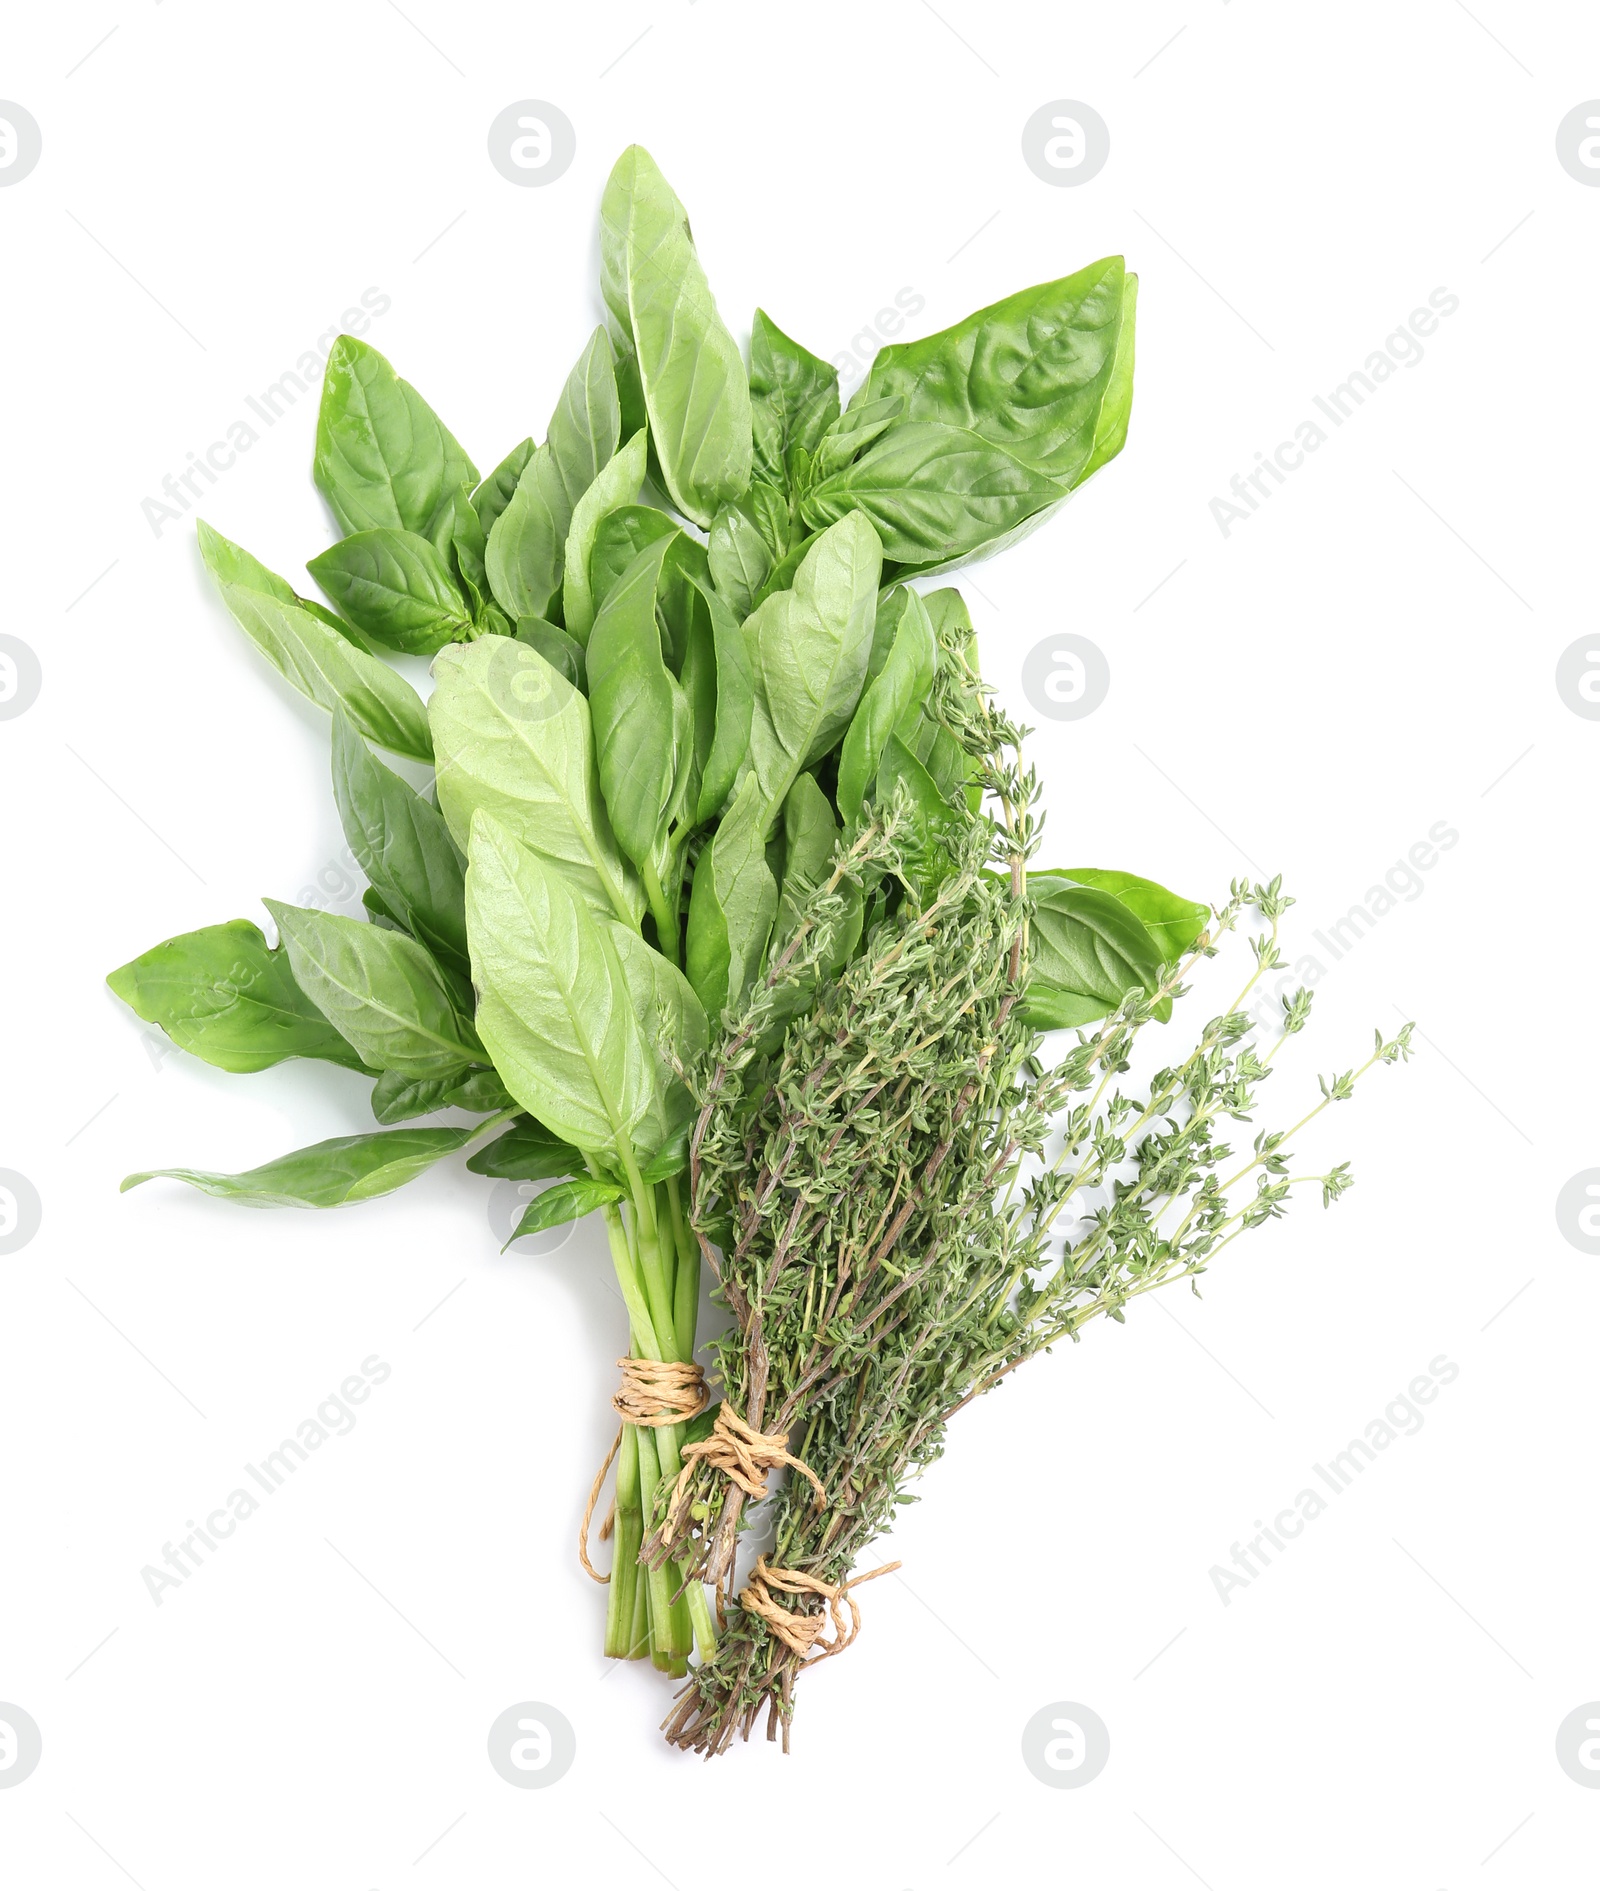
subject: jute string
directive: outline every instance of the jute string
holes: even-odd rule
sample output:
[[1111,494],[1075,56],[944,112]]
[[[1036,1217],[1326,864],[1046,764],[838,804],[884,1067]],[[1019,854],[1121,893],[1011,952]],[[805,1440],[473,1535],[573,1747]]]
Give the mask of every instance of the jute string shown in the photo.
[[[803,1661],[826,1659],[850,1646],[862,1628],[861,1615],[851,1590],[902,1567],[898,1561],[835,1584],[804,1572],[772,1566],[762,1554],[737,1599],[741,1606],[767,1623],[774,1635]],[[826,1611],[801,1613],[788,1609],[772,1597],[774,1587],[798,1596],[815,1595],[825,1600]],[[831,1624],[832,1639],[823,1639]]]
[[758,1499],[765,1494],[765,1472],[784,1465],[808,1479],[816,1492],[816,1507],[820,1509],[826,1504],[826,1490],[811,1468],[787,1450],[787,1435],[758,1432],[724,1400],[718,1407],[711,1434],[705,1439],[686,1446],[681,1453],[681,1470],[675,1484],[664,1527],[666,1537],[675,1535],[684,1505],[688,1502],[694,1465],[702,1460],[733,1483],[749,1497]]
[[[615,1361],[624,1376],[610,1403],[623,1424],[658,1429],[688,1421],[705,1409],[708,1396],[702,1369],[695,1363],[660,1362],[628,1357]],[[623,1434],[621,1425],[593,1483],[579,1531],[579,1556],[585,1572],[602,1586],[610,1582],[610,1574],[596,1571],[587,1552],[592,1519],[604,1481],[621,1445]],[[603,1542],[611,1535],[615,1519],[615,1500],[598,1532]]]

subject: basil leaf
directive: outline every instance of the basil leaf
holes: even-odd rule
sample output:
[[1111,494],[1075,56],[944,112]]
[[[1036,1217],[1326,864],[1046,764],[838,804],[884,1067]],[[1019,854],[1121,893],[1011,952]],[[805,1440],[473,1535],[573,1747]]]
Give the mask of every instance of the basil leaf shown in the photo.
[[547,442],[564,503],[558,517],[564,535],[579,500],[617,451],[621,437],[621,416],[610,342],[603,326],[596,329],[565,384],[548,429]]
[[472,502],[486,536],[504,511],[516,489],[525,466],[535,450],[533,439],[529,437],[520,442],[481,483],[472,494]]
[[219,583],[237,584],[245,589],[262,592],[286,604],[297,605],[362,650],[369,651],[370,645],[362,632],[319,603],[300,596],[286,580],[262,564],[241,547],[229,541],[203,520],[197,520],[197,539],[205,562]]
[[1123,260],[1112,256],[1062,279],[1028,288],[976,312],[936,335],[883,347],[851,404],[853,410],[893,395],[905,400],[907,421],[935,422],[978,434],[1024,464],[1064,486],[1077,485],[1094,450],[1100,412],[1111,383],[1125,317],[1132,317],[1132,303],[1125,300]]
[[1060,871],[1031,872],[1027,875],[1030,890],[1041,882],[1049,889],[1068,882],[1098,889],[1117,898],[1146,928],[1163,963],[1181,959],[1192,947],[1211,917],[1209,907],[1186,899],[1149,880],[1121,871],[1077,868]]
[[794,523],[788,500],[780,490],[762,480],[755,480],[738,503],[739,508],[754,525],[774,561],[787,554],[794,536]]
[[1161,951],[1147,929],[1120,900],[1096,887],[1048,884],[1035,897],[1035,909],[1030,931],[1030,961],[1026,1011],[1027,1020],[1039,1029],[1069,1028],[1094,1021],[1115,1009],[1131,989],[1154,990],[1161,960]]
[[453,497],[448,549],[448,563],[458,578],[475,622],[481,620],[492,602],[486,569],[487,534],[467,488],[464,484]]
[[695,1115],[695,1104],[678,1071],[692,1071],[704,1056],[710,1038],[706,1012],[684,973],[635,933],[614,920],[608,922],[608,935],[633,1005],[640,1033],[653,1065],[653,1083],[648,1104],[631,1133],[637,1160],[643,1165],[686,1132]]
[[378,1131],[326,1140],[236,1175],[183,1168],[156,1169],[128,1176],[121,1184],[122,1192],[159,1176],[183,1181],[210,1195],[251,1204],[321,1208],[352,1204],[387,1194],[417,1177],[441,1158],[465,1146],[479,1131],[478,1126]]
[[464,906],[464,869],[442,814],[373,757],[348,719],[336,711],[334,720],[332,766],[334,796],[346,840],[381,901],[382,912],[464,973],[469,965]]
[[470,459],[419,393],[396,375],[386,359],[363,341],[341,334],[329,354],[317,424],[314,477],[345,535],[382,527],[413,532],[436,542],[440,523],[449,521],[454,493],[464,483],[475,487],[479,477]]
[[839,834],[839,826],[826,796],[811,773],[801,773],[788,793],[783,810],[785,845],[783,878],[771,943],[774,955],[792,937],[807,897],[827,875]]
[[770,806],[759,779],[749,774],[695,867],[686,935],[685,966],[689,980],[709,1017],[719,1018],[727,1005],[739,1003],[753,984],[777,912],[778,890],[765,854]]
[[516,1101],[505,1088],[494,1069],[485,1068],[472,1071],[449,1089],[446,1100],[450,1107],[483,1114],[500,1114],[517,1108]]
[[1080,484],[1121,451],[1126,439],[1132,406],[1138,278],[1134,273],[1124,277],[1121,322],[1111,371],[1097,420],[1092,451],[1073,483]]
[[749,379],[752,414],[754,471],[774,487],[782,487],[789,481],[791,450],[797,445],[812,453],[841,410],[837,370],[789,338],[758,307],[752,326]]
[[360,1070],[363,1061],[296,984],[287,953],[270,948],[258,927],[242,918],[181,935],[156,946],[111,973],[106,983],[143,1021],[158,1025],[179,1046],[218,1068],[237,1073],[261,1071],[294,1056],[317,1059]]
[[381,528],[359,532],[339,542],[309,562],[307,568],[324,590],[361,630],[389,646],[413,654],[433,654],[444,645],[470,635],[473,627],[469,608],[446,563],[430,541],[413,533]]
[[696,819],[701,824],[713,819],[722,811],[748,755],[756,685],[755,656],[751,643],[728,605],[712,590],[705,594],[714,654],[715,703],[712,741],[702,764]]
[[637,432],[608,464],[579,501],[573,513],[564,548],[563,613],[568,632],[580,643],[586,643],[594,617],[595,605],[590,576],[590,560],[601,521],[607,513],[635,501],[646,472],[646,435]]
[[684,617],[682,658],[678,676],[687,709],[688,729],[680,771],[673,790],[670,813],[679,830],[689,830],[700,824],[699,807],[705,775],[714,744],[718,695],[718,670],[716,652],[716,615],[737,632],[730,614],[713,589],[707,568],[703,575],[680,568]]
[[520,620],[516,628],[516,639],[536,651],[575,688],[582,692],[588,690],[584,648],[560,628],[544,619],[535,617]]
[[903,413],[905,401],[897,395],[859,405],[853,402],[851,408],[836,420],[819,443],[807,469],[806,491],[845,468],[886,431]]
[[908,799],[913,817],[913,837],[905,852],[909,880],[924,903],[954,868],[953,848],[960,836],[962,821],[926,768],[898,736],[891,733],[884,745],[875,780],[875,798],[885,804],[899,793]]
[[870,522],[859,513],[848,514],[819,538],[798,567],[793,588],[767,598],[744,626],[756,655],[757,689],[751,732],[751,759],[773,819],[797,773],[827,754],[848,726],[861,691],[872,641],[881,563],[880,547]]
[[640,1030],[634,1002],[606,921],[594,915],[585,900],[488,812],[478,811],[472,822],[467,881],[468,924],[478,996],[477,1029],[501,1078],[519,1103],[565,1142],[618,1163],[632,1145],[632,1132],[656,1101],[655,1059]]
[[583,1170],[583,1159],[579,1150],[555,1136],[540,1123],[530,1117],[520,1117],[499,1137],[469,1158],[466,1166],[472,1172],[492,1178],[532,1180],[563,1177]]
[[410,937],[346,918],[267,900],[298,983],[370,1067],[423,1077],[456,1072],[483,1059],[470,1025],[459,1016],[450,990],[428,952]]
[[447,1108],[447,1094],[457,1081],[456,1074],[420,1078],[389,1069],[379,1076],[372,1092],[371,1103],[374,1117],[380,1124],[391,1125]]
[[513,495],[488,532],[485,557],[486,574],[496,601],[514,619],[548,616],[561,588],[563,547],[566,530],[565,497],[549,443],[535,449],[523,469]]
[[599,521],[589,559],[591,597],[594,610],[598,614],[616,581],[645,547],[659,539],[676,535],[680,528],[667,514],[647,505],[627,504],[610,511]]
[[867,791],[877,775],[884,748],[909,711],[920,708],[930,692],[939,658],[932,622],[920,596],[907,591],[893,642],[878,674],[865,690],[846,734],[840,751],[837,796],[841,814],[848,823],[858,820]]
[[628,148],[613,169],[601,203],[601,287],[608,309],[632,348],[649,421],[649,431],[668,494],[681,513],[706,529],[723,503],[737,498],[749,484],[752,460],[751,400],[739,348],[720,318],[693,243],[685,210],[648,154],[638,145]]
[[820,532],[812,532],[801,537],[773,567],[757,594],[755,601],[757,607],[775,593],[792,588],[797,570],[820,536]]
[[619,1184],[584,1175],[541,1191],[526,1207],[514,1231],[502,1248],[502,1254],[520,1237],[581,1219],[596,1210],[626,1197],[628,1190]]
[[752,611],[757,596],[773,568],[774,558],[760,531],[740,508],[725,506],[712,524],[709,540],[709,566],[714,586],[741,623]]
[[591,630],[585,658],[600,782],[617,842],[642,872],[652,871],[692,743],[690,709],[682,689],[663,659],[657,616],[657,594],[664,560],[674,539],[661,537],[641,550],[612,589]]
[[637,926],[645,906],[638,878],[618,851],[600,791],[589,706],[581,694],[540,653],[518,641],[484,636],[470,645],[451,645],[434,660],[436,687],[428,705],[438,751],[437,787],[440,807],[458,846],[466,847],[477,810],[491,812],[521,842],[552,864],[589,904]]
[[362,734],[383,748],[413,760],[432,761],[432,746],[426,710],[416,691],[381,660],[334,632],[303,606],[288,604],[272,595],[224,582],[220,588],[224,603],[247,636],[291,685],[328,712],[341,707]]
[[983,549],[1062,496],[1062,486],[974,432],[931,422],[907,422],[893,426],[860,458],[817,486],[802,501],[802,516],[812,526],[824,526],[855,511],[863,513],[877,530],[885,557],[909,566],[948,562]]

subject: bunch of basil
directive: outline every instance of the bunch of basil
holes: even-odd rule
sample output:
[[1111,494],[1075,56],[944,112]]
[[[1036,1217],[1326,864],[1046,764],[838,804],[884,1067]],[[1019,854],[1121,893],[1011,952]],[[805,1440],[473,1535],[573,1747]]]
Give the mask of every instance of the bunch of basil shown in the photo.
[[[648,155],[635,146],[615,166],[601,208],[602,287],[611,327],[595,332],[566,382],[542,444],[523,439],[486,478],[419,394],[372,349],[347,336],[330,353],[313,472],[344,537],[309,563],[330,610],[202,524],[201,551],[236,622],[282,675],[333,717],[333,791],[349,845],[367,876],[367,922],[269,901],[280,945],[239,919],[162,943],[110,976],[115,993],[184,1048],[232,1072],[314,1057],[371,1075],[373,1115],[387,1126],[454,1109],[481,1119],[466,1126],[393,1127],[321,1142],[239,1175],[157,1169],[229,1200],[331,1207],[382,1195],[495,1129],[467,1166],[485,1176],[555,1181],[528,1206],[518,1234],[602,1210],[638,1358],[685,1363],[694,1357],[701,1263],[680,1195],[692,1073],[728,1003],[742,999],[850,829],[887,796],[903,798],[919,827],[905,879],[876,890],[876,908],[925,897],[940,875],[940,830],[964,791],[965,753],[926,706],[940,658],[972,644],[959,594],[907,585],[1027,531],[1123,446],[1131,401],[1135,281],[1116,258],[1013,296],[927,339],[886,347],[842,413],[836,372],[756,312],[748,370],[711,297],[683,208]],[[1082,870],[1039,877],[1032,1003],[1041,1028],[1101,1017],[1195,936],[1205,911],[1133,876]],[[658,1480],[678,1474],[683,1427],[624,1429],[606,1649],[678,1672],[715,1634],[702,1589],[635,1563]],[[379,652],[431,655],[435,686],[426,703]],[[374,748],[435,771],[421,792],[375,757]],[[835,950],[847,958],[874,917],[861,900]]]

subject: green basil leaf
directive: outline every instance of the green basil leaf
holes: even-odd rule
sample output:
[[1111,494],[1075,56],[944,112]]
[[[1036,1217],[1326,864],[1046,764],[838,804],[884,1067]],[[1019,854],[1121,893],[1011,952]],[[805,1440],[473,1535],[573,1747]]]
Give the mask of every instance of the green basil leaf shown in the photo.
[[442,814],[373,757],[349,720],[338,712],[334,719],[332,768],[334,796],[346,840],[381,901],[383,912],[463,973],[469,966],[464,907],[464,869]]
[[516,1101],[506,1089],[494,1069],[486,1068],[472,1071],[449,1089],[446,1099],[447,1106],[481,1114],[500,1114],[518,1108]]
[[596,329],[567,380],[549,426],[547,438],[555,473],[563,496],[562,530],[564,536],[578,502],[617,451],[621,437],[621,415],[611,348],[604,326]]
[[242,918],[182,935],[159,944],[111,973],[106,983],[140,1019],[158,1026],[179,1046],[218,1068],[237,1073],[260,1071],[295,1056],[322,1060],[359,1070],[365,1066],[353,1048],[333,1027],[295,982],[286,951],[270,949],[260,929]]
[[774,557],[758,528],[741,509],[728,505],[720,511],[710,530],[708,556],[712,581],[736,619],[742,622],[752,612],[758,593],[773,569]]
[[633,1004],[641,1036],[653,1060],[653,1085],[650,1100],[633,1131],[634,1148],[643,1163],[684,1131],[694,1115],[694,1101],[677,1071],[691,1072],[707,1050],[710,1032],[706,1013],[687,977],[635,932],[615,921],[608,921],[609,938]]
[[362,903],[370,921],[384,929],[405,933],[410,931],[394,913],[377,890],[370,885],[362,891]]
[[486,537],[507,506],[518,485],[522,473],[535,449],[533,439],[529,437],[518,443],[473,492],[472,501]]
[[345,535],[382,527],[413,532],[436,542],[441,522],[449,521],[455,491],[464,483],[475,487],[479,475],[467,455],[420,394],[396,375],[387,360],[367,343],[341,334],[329,354],[317,424],[314,477]]
[[711,587],[709,563],[705,544],[681,531],[668,542],[663,564],[658,599],[663,635],[663,653],[670,669],[679,675],[688,644],[692,619],[701,609],[702,594]]
[[322,588],[363,632],[394,648],[413,654],[433,654],[447,643],[469,636],[473,628],[468,602],[456,584],[445,561],[430,541],[414,533],[379,528],[355,533],[310,561],[307,567]]
[[1121,322],[1111,371],[1097,419],[1092,451],[1073,484],[1082,484],[1097,470],[1120,452],[1126,440],[1132,405],[1135,352],[1136,309],[1138,277],[1130,273],[1124,277]]
[[703,1442],[711,1436],[715,1428],[722,1401],[718,1400],[685,1424],[682,1435],[683,1445]]
[[[702,761],[696,820],[703,824],[722,812],[748,756],[756,686],[756,656],[751,642],[734,613],[713,589],[705,594],[712,640],[715,698],[712,741]],[[703,670],[697,678],[693,698],[698,704]],[[697,710],[697,733],[702,728],[701,711]],[[689,671],[686,662],[685,683],[688,689]]]
[[746,779],[696,863],[686,935],[685,965],[689,980],[709,1017],[720,1018],[726,1006],[740,1002],[755,980],[777,911],[778,889],[766,857],[770,805],[760,782],[752,773]]
[[860,405],[853,403],[849,410],[837,418],[817,446],[807,469],[807,491],[845,468],[902,416],[906,402],[899,396],[891,396]]
[[575,507],[564,550],[563,613],[568,632],[580,643],[586,643],[594,619],[595,605],[590,576],[590,561],[600,524],[608,513],[635,502],[646,472],[646,435],[637,432],[600,473]]
[[513,495],[488,532],[485,557],[486,574],[494,597],[511,618],[548,617],[561,588],[563,548],[566,531],[565,497],[549,443],[536,448],[525,465]]
[[891,734],[883,747],[875,782],[875,796],[880,803],[888,803],[899,791],[909,800],[914,824],[912,841],[905,851],[909,877],[924,903],[954,868],[954,849],[960,839],[962,821],[924,765],[897,735]]
[[381,1073],[374,1086],[371,1102],[374,1117],[381,1124],[392,1125],[448,1108],[447,1095],[457,1081],[455,1073],[421,1078],[390,1070]]
[[589,904],[637,926],[645,903],[637,876],[618,851],[600,791],[589,705],[577,689],[534,649],[518,641],[485,636],[470,645],[450,645],[434,660],[436,687],[428,705],[438,754],[436,782],[441,809],[458,846],[467,847],[475,812],[484,809],[506,825],[517,840],[551,863]]
[[810,532],[800,538],[772,568],[756,596],[755,603],[757,607],[774,594],[792,588],[799,567],[821,536],[820,532]]
[[448,986],[428,951],[410,937],[351,919],[267,900],[298,983],[370,1067],[421,1077],[457,1072],[483,1058],[470,1024],[460,1017]]
[[598,614],[616,581],[645,547],[659,539],[674,536],[681,529],[666,513],[647,505],[629,504],[613,509],[601,519],[597,527],[590,556],[590,591],[594,612]]
[[891,427],[858,460],[815,487],[802,502],[802,515],[811,526],[824,526],[857,510],[869,519],[881,538],[884,557],[912,567],[965,557],[995,541],[1062,496],[1062,486],[974,432],[931,422],[905,422]]
[[641,1034],[635,1004],[607,923],[568,883],[490,814],[480,810],[472,821],[467,882],[468,925],[479,1004],[475,1023],[497,1071],[519,1103],[564,1141],[617,1163],[631,1146],[633,1131],[656,1102],[656,1058]]
[[582,692],[588,690],[584,648],[559,627],[541,618],[524,618],[516,626],[516,639],[535,650],[575,688]]
[[1066,487],[1078,484],[1094,449],[1100,412],[1113,378],[1125,311],[1131,318],[1132,304],[1125,302],[1123,259],[1110,256],[1066,278],[1022,290],[930,337],[883,347],[851,404],[855,409],[893,395],[905,399],[907,421],[934,422],[977,433],[1029,467]]
[[618,843],[643,873],[652,869],[693,739],[689,707],[680,684],[663,661],[656,600],[664,560],[674,539],[661,537],[641,550],[612,589],[591,630],[586,652],[589,694],[601,787]]
[[1039,1029],[1071,1028],[1108,1015],[1133,988],[1152,990],[1157,982],[1162,953],[1147,929],[1117,897],[1092,886],[1048,884],[1037,894],[1030,932],[1030,961],[1026,1016]]
[[644,148],[633,145],[620,157],[608,181],[601,207],[601,291],[619,330],[631,343],[649,421],[649,431],[668,494],[680,512],[705,530],[722,504],[738,498],[749,483],[752,463],[751,398],[738,346],[720,318],[693,243],[685,210]]
[[783,821],[785,840],[784,867],[776,921],[771,938],[774,955],[792,937],[806,898],[828,874],[840,829],[827,797],[811,773],[802,773],[792,786],[783,806]]
[[243,631],[288,682],[325,710],[342,709],[367,738],[389,751],[419,761],[433,760],[426,710],[416,691],[381,660],[337,633],[304,606],[290,604],[273,595],[223,581],[220,588],[223,601]]
[[849,823],[859,818],[867,791],[876,778],[885,746],[910,711],[921,707],[930,692],[937,666],[938,651],[931,619],[919,595],[907,591],[894,639],[880,672],[866,688],[847,731],[840,752],[837,795],[841,815]]
[[799,566],[792,589],[768,597],[743,627],[756,653],[757,689],[751,732],[751,760],[773,820],[797,773],[826,755],[848,726],[861,692],[872,641],[881,565],[880,546],[870,522],[853,512],[822,534]]
[[619,1184],[588,1176],[582,1176],[541,1191],[526,1207],[514,1231],[502,1248],[502,1254],[519,1238],[581,1219],[594,1211],[624,1198],[628,1191]]
[[794,538],[794,521],[788,500],[782,491],[760,479],[754,481],[738,503],[739,508],[755,526],[772,559],[776,560],[786,555]]
[[1207,905],[1190,901],[1147,879],[1117,870],[1075,868],[1059,871],[1028,872],[1030,891],[1040,882],[1046,889],[1069,883],[1095,888],[1114,896],[1148,931],[1162,962],[1176,961],[1188,953],[1212,916]]
[[683,764],[674,787],[671,808],[673,821],[684,831],[699,826],[702,817],[699,812],[706,772],[714,745],[718,698],[718,671],[716,647],[718,613],[738,633],[730,612],[716,594],[707,570],[703,576],[684,571],[683,595],[685,603],[684,648],[678,676],[688,713],[688,738]]
[[464,1147],[479,1131],[478,1126],[378,1131],[326,1140],[237,1175],[180,1168],[157,1169],[128,1176],[121,1185],[123,1191],[160,1176],[183,1181],[210,1195],[254,1205],[323,1208],[352,1204],[387,1194],[417,1177],[441,1158]]
[[813,453],[825,432],[840,413],[838,371],[785,335],[759,307],[753,320],[749,376],[755,473],[775,487],[784,487],[789,480],[791,452],[795,445]]
[[286,604],[295,605],[306,611],[360,649],[370,652],[370,645],[363,633],[318,602],[301,597],[286,580],[262,564],[241,547],[226,539],[203,520],[197,520],[197,538],[204,560],[218,582],[238,585],[244,589],[262,592]]
[[466,1166],[472,1172],[493,1178],[529,1180],[558,1178],[583,1171],[583,1158],[579,1150],[558,1138],[533,1118],[519,1117],[503,1134],[469,1158]]
[[691,1125],[685,1122],[641,1168],[641,1179],[648,1184],[664,1181],[686,1172],[689,1165],[689,1132]]
[[481,620],[491,601],[486,568],[487,534],[467,488],[464,484],[454,495],[449,541],[449,564],[458,578],[475,622]]

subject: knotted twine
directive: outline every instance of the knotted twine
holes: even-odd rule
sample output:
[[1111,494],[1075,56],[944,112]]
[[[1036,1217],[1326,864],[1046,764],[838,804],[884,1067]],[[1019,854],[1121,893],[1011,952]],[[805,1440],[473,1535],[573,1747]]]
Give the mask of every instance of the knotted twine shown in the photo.
[[[901,1568],[899,1560],[835,1584],[807,1573],[769,1565],[765,1554],[760,1556],[737,1600],[744,1609],[760,1618],[786,1647],[803,1661],[822,1661],[850,1646],[861,1630],[862,1618],[851,1589]],[[817,1595],[827,1603],[826,1612],[806,1614],[787,1609],[772,1597],[773,1587],[798,1595]],[[822,1639],[831,1622],[832,1640]]]
[[[615,1362],[624,1376],[610,1403],[624,1425],[660,1428],[685,1422],[702,1412],[709,1400],[702,1369],[695,1363],[656,1362],[627,1356]],[[608,1585],[611,1575],[598,1572],[590,1561],[587,1545],[592,1518],[604,1480],[621,1446],[623,1430],[621,1425],[592,1486],[580,1526],[579,1553],[583,1569],[597,1584]],[[603,1541],[611,1535],[615,1517],[615,1500],[598,1533]]]
[[786,1465],[809,1480],[815,1491],[818,1510],[826,1504],[826,1492],[819,1478],[804,1462],[787,1451],[787,1435],[757,1431],[724,1400],[718,1406],[711,1434],[705,1439],[686,1446],[681,1453],[681,1469],[672,1494],[663,1528],[664,1537],[671,1538],[676,1532],[684,1505],[688,1502],[694,1465],[702,1460],[752,1498],[758,1499],[765,1495],[765,1473],[772,1468]]

